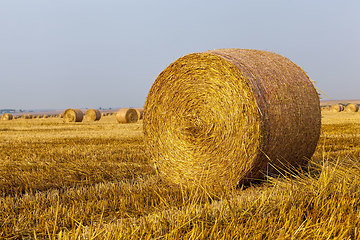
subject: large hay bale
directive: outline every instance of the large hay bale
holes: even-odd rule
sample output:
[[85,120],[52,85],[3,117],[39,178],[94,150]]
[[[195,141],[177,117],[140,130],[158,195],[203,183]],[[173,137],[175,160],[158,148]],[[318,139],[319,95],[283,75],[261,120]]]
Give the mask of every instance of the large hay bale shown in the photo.
[[63,121],[66,122],[82,122],[83,118],[83,114],[84,115],[82,111],[78,109],[66,109],[63,115]]
[[311,81],[304,71],[288,59],[272,52],[241,49],[221,49],[186,55],[168,66],[157,78],[151,88],[146,100],[144,115],[144,131],[147,154],[159,172],[174,182],[189,185],[200,185],[204,187],[227,187],[245,183],[255,179],[263,178],[267,174],[276,174],[283,169],[287,170],[306,165],[314,152],[320,135],[321,117],[319,97]]
[[344,111],[344,106],[341,104],[335,104],[331,106],[331,112],[339,112]]
[[116,118],[119,123],[136,123],[139,119],[138,113],[135,109],[131,108],[121,108],[123,109],[119,109],[116,114]]
[[359,110],[359,106],[356,104],[350,103],[349,105],[348,103],[344,109],[345,112],[357,112]]
[[1,116],[1,120],[12,120],[14,118],[12,114],[6,113]]
[[90,121],[96,121],[100,120],[101,116],[101,114],[99,110],[95,109],[88,109],[85,113],[85,120]]
[[144,108],[135,108],[136,112],[137,110],[138,118],[139,120],[143,119]]

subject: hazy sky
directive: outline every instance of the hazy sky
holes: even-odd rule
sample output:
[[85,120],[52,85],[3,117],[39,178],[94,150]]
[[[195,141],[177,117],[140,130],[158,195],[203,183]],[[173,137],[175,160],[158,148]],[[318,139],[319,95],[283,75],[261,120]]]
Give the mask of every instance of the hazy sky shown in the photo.
[[143,106],[148,92],[157,75],[176,59],[189,53],[221,48],[242,48],[268,50],[284,55],[303,68],[313,80],[317,81],[317,87],[333,99],[360,99],[360,0],[233,0],[211,1],[183,0],[179,1],[135,0],[130,1],[110,0],[0,0],[0,108],[27,109],[81,107],[95,108],[102,107],[138,107]]

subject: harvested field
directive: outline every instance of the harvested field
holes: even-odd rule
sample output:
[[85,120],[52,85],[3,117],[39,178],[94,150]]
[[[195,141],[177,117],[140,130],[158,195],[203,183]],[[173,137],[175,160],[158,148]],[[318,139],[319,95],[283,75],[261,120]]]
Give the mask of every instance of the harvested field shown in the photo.
[[0,121],[0,239],[185,239],[359,239],[360,211],[360,113],[323,113],[320,142],[307,170],[291,177],[286,175],[276,179],[268,178],[245,187],[235,188],[211,197],[201,189],[191,189],[171,183],[157,174],[145,153],[142,121],[132,124],[119,124],[111,118],[103,118],[95,122],[63,123],[62,119],[56,118],[8,121]]

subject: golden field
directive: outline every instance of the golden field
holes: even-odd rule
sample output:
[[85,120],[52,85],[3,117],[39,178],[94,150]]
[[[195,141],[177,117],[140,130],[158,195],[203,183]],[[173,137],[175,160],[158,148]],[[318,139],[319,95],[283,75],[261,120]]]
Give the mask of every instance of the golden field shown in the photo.
[[8,121],[0,121],[0,239],[360,239],[360,113],[323,113],[321,137],[316,152],[311,160],[308,168],[295,175],[283,175],[276,179],[269,178],[249,186],[244,186],[219,192],[218,196],[210,196],[201,189],[191,189],[172,184],[156,174],[145,154],[142,131],[142,122],[131,124],[118,124],[113,116],[102,117],[98,122],[64,123],[59,118],[35,119],[19,119]]

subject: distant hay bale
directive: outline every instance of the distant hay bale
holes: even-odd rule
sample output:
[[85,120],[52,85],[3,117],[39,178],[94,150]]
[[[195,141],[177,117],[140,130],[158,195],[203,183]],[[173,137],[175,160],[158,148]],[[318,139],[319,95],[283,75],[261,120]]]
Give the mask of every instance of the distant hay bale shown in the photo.
[[346,112],[357,112],[359,110],[359,106],[356,104],[349,103],[351,104],[347,104],[344,110]]
[[90,121],[96,121],[100,120],[101,116],[101,114],[99,110],[95,109],[88,109],[85,113],[85,120]]
[[137,110],[139,120],[143,119],[144,108],[135,108],[136,112]]
[[139,119],[138,113],[135,109],[131,108],[121,108],[123,109],[119,109],[116,114],[116,118],[119,123],[136,123]]
[[24,114],[20,117],[23,119],[32,119],[32,115],[28,114]]
[[59,114],[58,113],[57,118],[63,118],[63,114]]
[[63,121],[66,122],[82,122],[83,118],[84,115],[82,111],[78,109],[66,109],[63,115]]
[[6,113],[1,116],[1,120],[10,120],[14,119],[14,116],[12,114]]
[[344,110],[344,106],[341,104],[335,104],[331,106],[331,112],[340,112]]
[[220,49],[201,53],[189,54],[175,61],[160,73],[151,88],[146,100],[143,125],[147,155],[158,171],[167,178],[176,183],[207,188],[227,187],[245,183],[255,179],[263,178],[266,174],[277,174],[286,170],[306,165],[314,152],[320,135],[321,115],[319,97],[311,81],[304,71],[288,59],[272,52],[241,49]]

